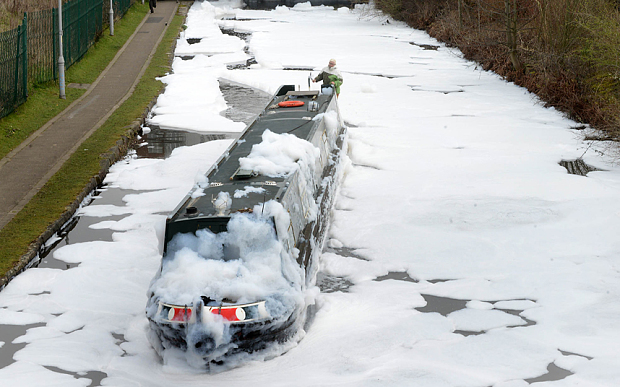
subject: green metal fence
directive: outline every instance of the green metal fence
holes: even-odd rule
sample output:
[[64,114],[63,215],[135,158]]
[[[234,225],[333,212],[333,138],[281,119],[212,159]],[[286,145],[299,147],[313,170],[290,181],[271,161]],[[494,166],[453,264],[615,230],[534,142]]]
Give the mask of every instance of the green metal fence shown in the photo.
[[[58,8],[26,13],[22,25],[10,31],[0,33],[0,118],[6,116],[26,100],[29,85],[49,81],[58,78]],[[102,33],[109,20],[110,0],[71,0],[63,5],[63,56],[66,68],[80,60]],[[122,18],[136,0],[112,0],[115,19]]]
[[35,83],[45,82],[56,78],[56,65],[57,61],[54,35],[58,31],[57,20],[52,17],[56,14],[53,9],[34,12],[27,13],[27,28],[28,38],[27,42],[28,50],[28,78],[30,84]]
[[113,7],[115,19],[122,18],[128,10],[133,4],[136,0],[113,0]]
[[96,37],[102,33],[103,29],[103,0],[73,0],[63,5],[63,54],[66,68],[68,68],[83,56],[94,42]]
[[25,26],[27,21],[26,16],[21,26],[13,30],[4,32],[0,34],[0,118],[5,116],[26,100],[28,88],[27,67],[27,29]]

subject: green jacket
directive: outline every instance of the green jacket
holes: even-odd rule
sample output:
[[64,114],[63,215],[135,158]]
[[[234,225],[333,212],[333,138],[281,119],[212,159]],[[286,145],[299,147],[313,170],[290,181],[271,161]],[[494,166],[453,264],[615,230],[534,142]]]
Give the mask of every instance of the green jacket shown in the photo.
[[339,94],[340,92],[340,86],[343,82],[343,79],[338,70],[334,66],[331,70],[327,67],[321,71],[318,76],[313,79],[317,81],[323,80],[323,85],[327,86],[331,85],[331,82],[334,82],[334,88],[336,89],[336,93]]
[[340,92],[340,86],[342,85],[343,81],[343,80],[336,75],[329,75],[328,78],[330,82],[334,82],[334,86],[337,96]]

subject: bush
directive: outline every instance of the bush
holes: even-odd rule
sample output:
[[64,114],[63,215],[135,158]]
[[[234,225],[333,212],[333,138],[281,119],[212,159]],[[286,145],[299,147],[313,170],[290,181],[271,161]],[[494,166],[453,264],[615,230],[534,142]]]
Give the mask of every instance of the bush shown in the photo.
[[[9,30],[17,27],[22,21],[24,12],[29,12],[53,8],[58,6],[58,0],[0,0],[0,32]],[[67,1],[69,0],[63,0],[63,3]]]

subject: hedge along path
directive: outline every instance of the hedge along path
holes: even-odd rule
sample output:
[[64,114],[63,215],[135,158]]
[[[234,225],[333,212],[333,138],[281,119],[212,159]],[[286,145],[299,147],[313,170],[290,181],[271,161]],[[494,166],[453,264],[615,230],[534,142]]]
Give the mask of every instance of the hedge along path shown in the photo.
[[[32,198],[15,218],[0,231],[0,273],[6,273],[0,280],[0,288],[4,287],[8,281],[27,267],[38,254],[45,241],[61,228],[72,216],[82,201],[103,179],[110,165],[123,156],[133,140],[155,97],[159,94],[163,85],[154,78],[163,75],[170,68],[171,48],[180,29],[183,19],[181,15],[175,16],[178,4],[174,2],[161,2],[156,14],[148,14],[118,55],[98,79],[98,85],[93,84],[90,92],[60,115],[67,117],[75,113],[72,119],[92,109],[105,110],[90,127],[71,147],[72,152],[65,163],[59,163],[58,171]],[[131,64],[138,68],[131,69],[134,74],[124,94],[117,99],[112,107],[102,108],[104,97],[100,96],[95,99],[97,88],[110,76],[113,86],[118,87],[117,78],[129,72]],[[121,66],[121,73],[113,72],[115,66]],[[53,125],[37,137],[43,138]],[[144,39],[150,35],[151,39],[147,44]],[[183,1],[182,10],[188,10]],[[0,169],[0,176],[6,165]],[[141,49],[143,56],[137,55]],[[76,146],[78,140],[84,142]],[[0,186],[5,184],[0,179]],[[166,43],[160,44],[164,38]],[[101,155],[107,152],[102,159]]]

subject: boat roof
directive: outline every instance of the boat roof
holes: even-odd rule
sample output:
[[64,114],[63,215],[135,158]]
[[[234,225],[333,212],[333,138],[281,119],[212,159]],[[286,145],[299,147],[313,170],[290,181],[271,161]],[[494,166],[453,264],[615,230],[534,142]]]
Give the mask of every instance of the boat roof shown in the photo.
[[[220,158],[207,174],[209,185],[204,191],[204,195],[195,197],[193,190],[168,218],[168,222],[181,222],[185,220],[203,220],[210,219],[210,223],[222,222],[221,229],[210,227],[214,232],[224,231],[229,214],[236,212],[249,212],[257,203],[263,203],[272,199],[280,200],[287,177],[271,177],[240,169],[239,159],[249,155],[254,145],[262,142],[262,136],[266,129],[277,134],[289,133],[309,141],[320,124],[320,120],[312,120],[318,115],[326,112],[333,95],[321,94],[317,91],[295,91],[294,86],[284,85],[278,91],[272,100],[253,122],[248,125],[239,138]],[[215,208],[214,201],[220,192],[228,192],[232,201],[232,207],[224,214]],[[247,194],[243,197],[233,198],[236,190],[244,191],[247,186],[255,188],[264,188],[258,192],[250,192],[255,190],[246,190]],[[278,104],[285,101],[301,101],[304,105],[295,107],[282,107]]]

